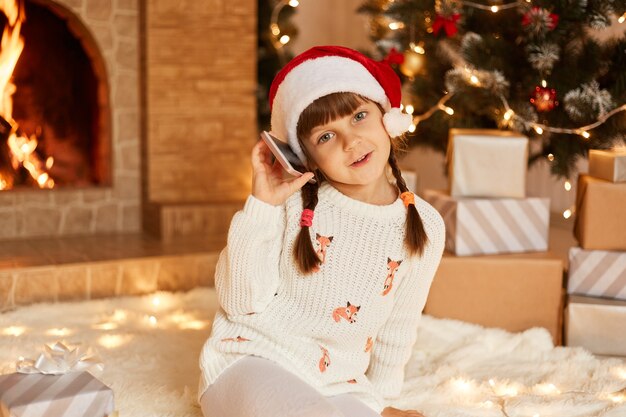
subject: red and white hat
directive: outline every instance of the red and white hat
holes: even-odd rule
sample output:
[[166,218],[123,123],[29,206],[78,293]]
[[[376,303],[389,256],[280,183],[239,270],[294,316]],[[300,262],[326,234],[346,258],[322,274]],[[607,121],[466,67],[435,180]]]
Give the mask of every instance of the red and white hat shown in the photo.
[[396,137],[407,131],[412,121],[411,115],[402,113],[400,109],[401,97],[401,84],[399,78],[388,63],[375,61],[354,50],[338,46],[318,46],[310,49],[292,59],[275,77],[270,88],[271,129],[278,138],[286,141],[304,164],[306,159],[297,138],[296,129],[300,114],[317,99],[333,93],[349,92],[358,94],[380,104],[385,111],[383,123],[391,138]]

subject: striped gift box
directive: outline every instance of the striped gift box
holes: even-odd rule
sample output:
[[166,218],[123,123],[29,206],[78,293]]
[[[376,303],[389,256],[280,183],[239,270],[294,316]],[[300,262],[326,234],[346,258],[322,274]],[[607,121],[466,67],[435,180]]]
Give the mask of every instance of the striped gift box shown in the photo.
[[87,372],[74,372],[62,375],[26,374],[15,373],[0,376],[0,417],[105,417],[112,413],[114,408],[113,393],[111,389]]
[[446,227],[446,250],[460,256],[487,254],[512,253],[539,251],[546,251],[548,246],[549,214],[550,201],[546,198],[503,199],[467,198],[454,198],[441,191],[425,190],[424,199],[430,203],[443,217]]
[[626,252],[594,250],[587,250],[576,247],[571,247],[569,253],[568,293],[612,298],[626,300]]

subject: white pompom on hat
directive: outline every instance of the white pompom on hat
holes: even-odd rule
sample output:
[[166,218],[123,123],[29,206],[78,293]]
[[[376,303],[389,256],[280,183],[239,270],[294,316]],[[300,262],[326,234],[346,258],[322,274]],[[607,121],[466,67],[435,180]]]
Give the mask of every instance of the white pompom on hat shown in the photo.
[[271,129],[278,138],[287,142],[302,162],[306,164],[306,158],[297,139],[296,128],[301,113],[317,99],[333,93],[346,92],[358,94],[380,104],[385,111],[382,122],[391,138],[396,137],[409,130],[412,120],[411,116],[400,111],[401,97],[401,86],[400,79],[388,63],[375,61],[354,50],[338,46],[318,46],[310,49],[292,59],[275,77],[271,85],[269,98],[271,109]]

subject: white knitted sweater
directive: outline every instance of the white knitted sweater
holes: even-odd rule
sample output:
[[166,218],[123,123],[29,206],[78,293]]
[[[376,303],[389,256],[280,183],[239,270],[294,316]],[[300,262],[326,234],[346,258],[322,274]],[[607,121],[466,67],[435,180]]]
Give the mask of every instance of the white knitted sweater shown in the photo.
[[293,260],[293,248],[298,233],[302,206],[301,193],[295,193],[283,206],[272,206],[250,196],[243,209],[234,216],[230,227],[227,246],[221,253],[216,270],[215,283],[221,309],[217,312],[210,337],[205,344],[200,357],[201,377],[199,395],[229,366],[246,355],[254,355],[270,359],[296,374],[327,396],[351,392],[378,412],[400,393],[404,377],[404,367],[408,360],[416,337],[416,331],[432,280],[441,258],[445,237],[444,223],[436,210],[416,195],[415,201],[429,239],[422,257],[408,257],[404,247],[406,209],[400,199],[389,205],[377,206],[351,199],[326,183],[319,188],[319,199],[311,229],[311,240],[323,261],[318,272],[302,276]]

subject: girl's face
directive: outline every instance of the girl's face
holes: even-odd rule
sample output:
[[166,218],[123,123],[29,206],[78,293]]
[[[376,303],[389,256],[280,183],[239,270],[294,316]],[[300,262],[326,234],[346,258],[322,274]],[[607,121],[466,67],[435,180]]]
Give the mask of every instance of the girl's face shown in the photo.
[[390,152],[390,139],[383,124],[381,111],[375,103],[368,101],[361,104],[350,114],[325,124],[314,127],[307,138],[303,138],[302,143],[309,158],[310,168],[319,168],[330,183],[341,192],[351,197],[360,196],[372,196],[383,191],[388,193],[389,187],[389,182],[386,175],[386,169]]

